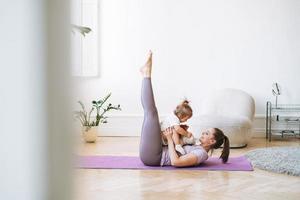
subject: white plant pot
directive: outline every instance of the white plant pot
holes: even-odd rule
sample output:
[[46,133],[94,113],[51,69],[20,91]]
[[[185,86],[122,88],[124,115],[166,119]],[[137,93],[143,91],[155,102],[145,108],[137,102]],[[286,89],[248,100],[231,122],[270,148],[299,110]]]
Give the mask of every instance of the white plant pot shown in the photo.
[[89,127],[83,126],[82,129],[83,139],[84,137],[85,142],[92,143],[96,142],[97,138],[97,126]]

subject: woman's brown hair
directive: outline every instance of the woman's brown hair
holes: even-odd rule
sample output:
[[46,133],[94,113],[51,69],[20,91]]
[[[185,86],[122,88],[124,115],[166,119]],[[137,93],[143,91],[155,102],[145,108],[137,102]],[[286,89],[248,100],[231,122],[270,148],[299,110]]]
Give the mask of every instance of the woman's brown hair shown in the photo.
[[178,105],[174,111],[174,114],[179,117],[191,116],[190,117],[194,114],[193,113],[191,106],[189,105],[189,101],[185,99],[182,103],[181,101],[181,104]]
[[213,134],[215,138],[216,142],[213,146],[213,150],[214,149],[220,148],[221,145],[223,145],[223,149],[220,158],[221,158],[223,163],[226,163],[228,160],[229,155],[230,151],[230,145],[228,137],[223,133],[223,131],[217,128],[214,128],[215,132]]

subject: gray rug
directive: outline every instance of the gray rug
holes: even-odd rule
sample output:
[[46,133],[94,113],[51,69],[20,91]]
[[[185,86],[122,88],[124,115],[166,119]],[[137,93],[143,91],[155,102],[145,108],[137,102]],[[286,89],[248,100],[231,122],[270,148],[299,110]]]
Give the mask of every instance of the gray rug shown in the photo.
[[254,150],[247,152],[245,156],[250,160],[253,166],[258,168],[261,169],[278,173],[282,173],[296,176],[300,176],[300,147],[273,147],[269,148],[263,148]]

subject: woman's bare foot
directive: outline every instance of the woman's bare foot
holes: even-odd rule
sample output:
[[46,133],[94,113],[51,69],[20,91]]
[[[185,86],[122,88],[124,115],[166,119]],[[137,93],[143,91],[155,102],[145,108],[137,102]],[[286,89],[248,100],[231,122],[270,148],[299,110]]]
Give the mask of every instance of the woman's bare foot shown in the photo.
[[151,77],[152,61],[152,53],[150,49],[148,58],[147,60],[143,67],[140,68],[140,71],[144,78],[145,77]]

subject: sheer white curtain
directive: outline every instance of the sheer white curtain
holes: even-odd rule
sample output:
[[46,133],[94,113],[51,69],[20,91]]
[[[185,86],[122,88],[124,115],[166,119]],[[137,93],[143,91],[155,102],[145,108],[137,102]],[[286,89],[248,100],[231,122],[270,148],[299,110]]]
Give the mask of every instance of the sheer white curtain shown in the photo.
[[11,1],[1,1],[0,12],[0,29],[1,33],[0,42],[1,65],[0,70],[0,108],[1,112],[0,119],[1,130],[0,149],[0,199],[23,200],[60,199],[71,199],[70,153],[71,147],[70,132],[68,103],[69,79],[69,39],[70,35],[69,18],[69,2],[65,0],[13,0]]

